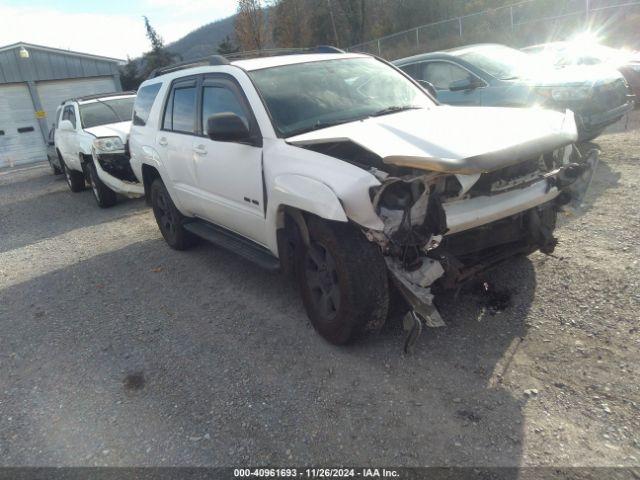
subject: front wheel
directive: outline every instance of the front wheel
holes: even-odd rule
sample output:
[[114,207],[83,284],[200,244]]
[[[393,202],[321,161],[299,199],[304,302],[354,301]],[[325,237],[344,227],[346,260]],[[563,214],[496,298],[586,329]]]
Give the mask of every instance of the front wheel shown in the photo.
[[97,203],[100,208],[107,208],[115,205],[117,201],[117,197],[116,193],[104,184],[97,174],[97,170],[95,165],[92,161],[88,166],[90,183],[94,197]]
[[160,178],[156,178],[151,185],[151,203],[155,218],[161,232],[167,244],[172,248],[176,250],[185,250],[197,243],[198,237],[185,229],[183,225],[186,219],[179,211],[174,204],[166,187]]
[[63,173],[61,169],[53,163],[51,157],[48,157],[48,161],[50,165],[53,175],[59,175]]
[[387,316],[389,296],[386,266],[382,255],[377,246],[369,242],[360,231],[350,224],[324,221],[316,217],[311,217],[308,222],[310,245],[300,248],[296,260],[296,272],[300,285],[303,302],[311,323],[319,334],[331,343],[340,345],[349,343],[356,339],[364,332],[381,328]]
[[74,170],[69,169],[65,164],[62,164],[63,169],[66,181],[71,191],[75,193],[79,192],[85,189],[85,179],[83,174]]

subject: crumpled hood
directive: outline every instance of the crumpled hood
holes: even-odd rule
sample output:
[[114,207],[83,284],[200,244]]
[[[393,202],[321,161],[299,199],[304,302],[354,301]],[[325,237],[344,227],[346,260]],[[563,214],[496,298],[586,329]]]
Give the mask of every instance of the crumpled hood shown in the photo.
[[474,174],[500,169],[532,157],[575,142],[577,138],[577,131],[573,113],[569,111],[564,113],[539,109],[483,107],[453,107],[442,105],[427,109],[413,110],[348,123],[306,133],[288,138],[287,143],[300,146],[330,142],[351,141],[379,156],[387,164],[455,174]]
[[106,137],[117,136],[125,143],[129,134],[131,127],[131,121],[126,121],[117,123],[102,125],[85,129],[85,131],[99,138],[102,137]]

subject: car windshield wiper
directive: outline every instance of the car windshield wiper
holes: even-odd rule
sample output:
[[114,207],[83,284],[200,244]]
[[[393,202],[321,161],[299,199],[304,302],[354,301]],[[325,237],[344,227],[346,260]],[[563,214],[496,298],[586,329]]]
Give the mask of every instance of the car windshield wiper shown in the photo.
[[415,105],[406,105],[404,106],[391,106],[384,109],[378,111],[370,115],[371,117],[375,117],[390,114],[399,112],[407,110],[418,109],[423,108]]

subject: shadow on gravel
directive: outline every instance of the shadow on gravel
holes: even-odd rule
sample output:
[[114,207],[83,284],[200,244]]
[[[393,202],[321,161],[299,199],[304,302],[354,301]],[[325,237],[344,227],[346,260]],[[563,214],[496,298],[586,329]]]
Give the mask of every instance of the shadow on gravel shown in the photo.
[[447,328],[425,331],[411,357],[402,354],[403,332],[396,325],[352,347],[335,347],[324,342],[310,327],[293,283],[280,275],[267,273],[231,254],[204,244],[188,252],[172,252],[161,240],[150,240],[99,256],[0,291],[1,362],[0,381],[4,388],[3,407],[13,418],[0,417],[0,459],[10,465],[52,465],[137,465],[330,464],[432,466],[515,466],[521,463],[524,399],[514,397],[499,384],[525,331],[525,321],[536,286],[532,263],[524,257],[495,269],[487,279],[499,289],[511,289],[511,304],[500,313],[482,316],[478,298],[472,292],[438,299]]
[[6,199],[7,195],[3,193],[4,201],[0,201],[0,253],[19,248],[50,238],[57,236],[78,228],[97,225],[131,215],[144,210],[148,208],[143,199],[120,199],[118,204],[108,209],[101,209],[97,206],[94,198],[90,190],[77,193],[70,192],[63,181],[65,189],[50,191],[33,197],[22,199],[8,203]]
[[[566,209],[566,213],[559,213],[559,224],[570,223],[573,219],[577,219],[581,217],[590,210],[598,199],[605,194],[608,189],[614,189],[618,187],[620,182],[621,174],[613,170],[601,154],[599,162],[591,184],[580,206]],[[596,144],[590,144],[595,148],[603,149]]]

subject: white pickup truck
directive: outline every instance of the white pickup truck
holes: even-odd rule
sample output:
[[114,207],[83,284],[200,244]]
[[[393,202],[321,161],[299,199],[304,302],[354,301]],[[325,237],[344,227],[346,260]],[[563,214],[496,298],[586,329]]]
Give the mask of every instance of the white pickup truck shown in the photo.
[[380,328],[387,316],[391,289],[398,289],[411,307],[407,319],[433,326],[444,324],[432,302],[431,286],[456,287],[478,272],[515,255],[552,251],[556,243],[553,235],[558,207],[570,200],[572,184],[587,174],[598,152],[583,157],[572,147],[577,135],[573,114],[535,109],[442,107],[411,77],[384,61],[364,54],[348,54],[325,46],[323,52],[234,60],[214,56],[198,64],[183,64],[161,70],[143,83],[138,92],[130,135],[131,167],[142,181],[162,235],[171,248],[183,250],[201,236],[267,267],[296,273],[307,313],[314,327],[329,342],[345,344],[367,330]]
[[144,195],[144,189],[140,180],[136,177],[129,164],[129,156],[125,147],[131,124],[132,109],[135,98],[135,92],[115,92],[117,93],[88,96],[64,101],[58,109],[57,127],[55,133],[55,147],[69,187],[74,192],[83,191],[87,182],[91,185],[94,196],[100,208],[110,207],[116,203],[118,193],[130,197],[138,197]]

